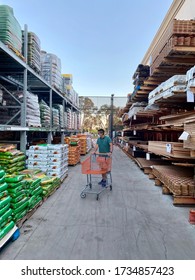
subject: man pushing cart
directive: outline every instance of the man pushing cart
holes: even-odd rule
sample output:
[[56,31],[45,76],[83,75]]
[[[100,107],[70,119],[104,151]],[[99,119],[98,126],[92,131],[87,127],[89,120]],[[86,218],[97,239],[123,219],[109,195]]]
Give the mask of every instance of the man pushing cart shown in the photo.
[[[82,174],[86,174],[87,176],[87,184],[84,190],[82,191],[80,197],[85,198],[87,193],[92,193],[97,195],[97,201],[99,198],[99,194],[105,190],[108,186],[110,186],[110,190],[112,190],[112,178],[111,174],[112,156],[113,147],[112,142],[109,136],[105,135],[105,133],[103,129],[99,129],[98,132],[99,137],[96,144],[94,152],[85,160],[81,163],[82,165]],[[96,184],[100,187],[92,188],[92,185],[94,185],[94,179],[92,175],[102,175],[101,181],[100,181]],[[97,150],[99,150],[98,152],[97,154]]]

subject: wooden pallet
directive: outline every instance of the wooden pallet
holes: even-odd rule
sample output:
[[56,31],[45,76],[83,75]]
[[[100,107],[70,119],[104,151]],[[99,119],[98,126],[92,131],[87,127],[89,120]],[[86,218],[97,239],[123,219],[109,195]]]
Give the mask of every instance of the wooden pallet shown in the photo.
[[11,45],[9,44],[5,45],[10,49],[20,58],[25,62],[26,62],[26,60],[22,54],[16,49]]
[[20,232],[17,226],[15,225],[7,234],[7,235],[3,237],[0,241],[0,249],[7,243],[10,241],[14,241],[19,237],[20,233]]
[[19,227],[17,228],[21,228],[25,221],[29,219],[36,211],[38,208],[39,207],[43,204],[43,201],[41,201],[36,205],[35,206],[35,207],[28,212],[24,217],[16,222],[16,225]]

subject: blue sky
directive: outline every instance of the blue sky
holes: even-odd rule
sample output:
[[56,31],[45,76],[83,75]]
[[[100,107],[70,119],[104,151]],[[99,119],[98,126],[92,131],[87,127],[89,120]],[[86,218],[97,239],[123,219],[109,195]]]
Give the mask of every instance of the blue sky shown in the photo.
[[141,62],[149,46],[173,1],[171,0],[165,0],[161,1],[153,0],[77,0],[57,0],[53,1],[49,0],[0,0],[0,4],[6,4],[13,8],[15,16],[19,22],[22,28],[27,24],[28,30],[37,34],[41,41],[41,48],[46,51],[55,54],[61,59],[62,69],[62,73],[69,73],[73,74],[73,87],[80,95],[109,96],[114,93],[117,96],[125,96],[133,90],[133,82],[132,77],[137,67]]

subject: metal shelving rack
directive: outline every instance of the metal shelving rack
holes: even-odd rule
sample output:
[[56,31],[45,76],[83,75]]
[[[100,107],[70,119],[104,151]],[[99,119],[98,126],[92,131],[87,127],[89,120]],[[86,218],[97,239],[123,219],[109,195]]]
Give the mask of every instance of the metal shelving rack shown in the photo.
[[[46,128],[42,127],[28,127],[26,124],[26,92],[29,91],[33,93],[38,95],[38,97],[44,99],[48,103],[50,107],[50,111],[52,111],[52,104],[55,103],[63,105],[64,111],[65,113],[66,108],[71,108],[71,110],[77,112],[79,115],[80,109],[76,106],[59,91],[53,87],[49,84],[25,62],[27,59],[27,26],[25,26],[25,38],[24,55],[24,59],[0,41],[0,89],[1,87],[17,102],[17,106],[8,106],[10,108],[17,108],[18,112],[13,116],[10,119],[6,124],[1,125],[1,120],[0,123],[0,131],[14,131],[20,133],[20,150],[25,152],[27,145],[27,136],[28,132],[43,132],[47,133],[47,142],[51,144],[52,138],[52,134],[55,132],[59,132],[61,135],[61,141],[63,144],[64,138],[64,134],[66,133],[79,132],[76,130],[68,130],[65,128],[56,127],[52,127],[52,122],[50,123],[50,127]],[[11,93],[15,90],[19,90],[23,91],[23,101],[19,102]],[[20,125],[12,125],[10,124],[15,117],[19,115],[20,113]],[[0,105],[0,110],[6,107],[6,105]]]

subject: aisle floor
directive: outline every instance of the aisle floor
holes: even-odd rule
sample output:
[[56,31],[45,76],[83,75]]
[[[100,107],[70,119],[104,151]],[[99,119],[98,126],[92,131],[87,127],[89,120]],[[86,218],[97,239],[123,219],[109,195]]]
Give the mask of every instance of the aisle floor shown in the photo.
[[41,259],[46,260],[52,259],[59,260],[100,260],[105,259],[110,260],[114,259],[119,260],[129,259],[133,260],[162,259],[174,260],[182,259],[186,260],[195,259],[195,227],[188,222],[190,207],[177,207],[173,206],[172,195],[162,195],[162,191],[161,187],[156,187],[153,180],[149,180],[147,175],[142,172],[135,163],[128,158],[118,147],[114,147],[112,175],[113,177],[113,191],[108,189],[102,193],[98,202],[95,196],[91,194],[84,199],[80,198],[80,194],[86,182],[86,175],[81,175],[81,165],[69,168],[69,174],[60,188],[40,206],[30,219],[25,222],[20,230],[21,234],[17,240],[4,247],[0,254],[0,260],[28,259],[37,260]]

